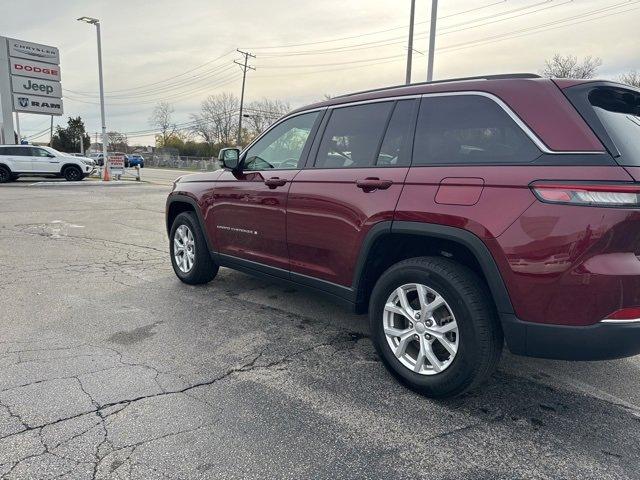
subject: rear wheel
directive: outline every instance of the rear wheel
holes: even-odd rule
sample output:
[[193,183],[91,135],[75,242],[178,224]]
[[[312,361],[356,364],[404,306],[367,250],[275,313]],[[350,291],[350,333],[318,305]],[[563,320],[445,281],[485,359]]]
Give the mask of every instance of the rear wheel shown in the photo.
[[84,178],[83,173],[78,166],[66,166],[63,172],[63,175],[67,181],[79,181]]
[[447,259],[436,257],[419,257],[400,262],[388,269],[378,281],[372,293],[370,304],[370,327],[375,346],[385,366],[398,380],[410,388],[429,397],[442,398],[459,395],[481,383],[495,370],[502,350],[503,336],[488,289],[475,273],[463,266]]
[[12,180],[12,176],[10,170],[3,166],[0,166],[0,183],[7,183]]
[[177,216],[173,223],[170,233],[170,252],[173,269],[178,278],[185,283],[195,285],[209,282],[217,275],[218,267],[212,260],[204,235],[199,226],[195,213],[191,212],[183,212]]

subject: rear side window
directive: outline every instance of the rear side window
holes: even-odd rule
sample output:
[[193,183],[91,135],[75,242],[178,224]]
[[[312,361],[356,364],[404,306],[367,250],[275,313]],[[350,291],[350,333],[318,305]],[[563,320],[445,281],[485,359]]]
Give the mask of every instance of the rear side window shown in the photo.
[[30,148],[18,147],[2,147],[0,150],[0,155],[11,156],[31,156],[30,152]]
[[616,147],[620,152],[621,158],[617,159],[622,165],[633,166],[640,166],[640,93],[622,88],[603,87],[593,89],[589,94],[589,102]]
[[376,164],[378,150],[390,115],[395,102],[381,102],[333,109],[322,138],[315,163],[315,168],[349,168],[368,167]]
[[422,99],[416,131],[413,156],[413,165],[482,164],[519,164],[533,162],[541,153],[532,141],[507,113],[494,100],[478,95],[454,95],[448,96],[426,97]]

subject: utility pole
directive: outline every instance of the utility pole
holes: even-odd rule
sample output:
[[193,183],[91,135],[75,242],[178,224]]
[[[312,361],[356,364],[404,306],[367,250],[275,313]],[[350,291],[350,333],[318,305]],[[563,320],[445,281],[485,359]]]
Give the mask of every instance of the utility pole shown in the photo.
[[410,19],[409,31],[408,48],[407,55],[406,78],[405,82],[408,86],[411,83],[412,65],[413,43],[414,29],[415,5],[415,0],[411,0]]
[[50,139],[49,146],[52,147],[52,143],[53,129],[53,115],[51,115],[50,120]]
[[244,55],[244,62],[242,63],[234,60],[234,63],[240,66],[243,72],[242,86],[240,102],[240,107],[238,125],[237,144],[239,148],[241,144],[242,134],[242,127],[243,109],[244,97],[245,83],[247,70],[254,70],[255,72],[255,67],[248,65],[248,57],[256,58],[254,54],[236,49],[240,54]]
[[436,30],[437,16],[438,0],[432,0],[431,16],[430,31],[429,50],[428,55],[427,78],[429,82],[433,80],[433,68],[434,64],[435,44]]

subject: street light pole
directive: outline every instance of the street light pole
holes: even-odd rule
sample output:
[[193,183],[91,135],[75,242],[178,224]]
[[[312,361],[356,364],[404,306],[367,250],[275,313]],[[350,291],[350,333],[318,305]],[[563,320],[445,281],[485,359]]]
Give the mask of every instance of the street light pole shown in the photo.
[[81,17],[77,20],[87,23],[95,25],[96,29],[97,39],[98,63],[100,100],[102,132],[102,139],[103,161],[105,173],[102,178],[108,180],[110,176],[107,172],[109,168],[108,157],[107,153],[108,139],[105,116],[104,92],[103,81],[102,55],[101,42],[101,33],[99,20],[91,17]]
[[415,5],[415,0],[411,0],[410,17],[409,33],[408,46],[407,57],[406,74],[406,78],[405,82],[408,86],[411,83],[412,65],[413,43],[414,29]]
[[435,54],[435,42],[436,30],[437,16],[438,0],[432,0],[430,32],[429,49],[428,56],[427,79],[429,82],[433,80],[434,54]]

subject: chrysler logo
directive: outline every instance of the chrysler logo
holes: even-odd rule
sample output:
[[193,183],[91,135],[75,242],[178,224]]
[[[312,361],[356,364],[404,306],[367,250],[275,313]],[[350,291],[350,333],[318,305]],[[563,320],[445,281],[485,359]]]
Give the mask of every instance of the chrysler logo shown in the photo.
[[29,104],[29,99],[26,97],[18,97],[18,99],[20,106],[24,108],[28,106]]
[[43,58],[56,58],[56,52],[52,50],[35,47],[24,45],[18,43],[14,43],[13,48],[18,52],[32,56]]

